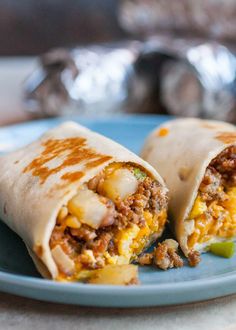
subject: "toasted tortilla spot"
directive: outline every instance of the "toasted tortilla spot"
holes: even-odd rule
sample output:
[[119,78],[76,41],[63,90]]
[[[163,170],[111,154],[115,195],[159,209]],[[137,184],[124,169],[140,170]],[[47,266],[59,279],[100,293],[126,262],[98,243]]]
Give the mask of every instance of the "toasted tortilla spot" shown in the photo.
[[232,143],[236,142],[236,132],[220,132],[215,138],[226,144],[231,143]]
[[[39,177],[41,185],[48,179],[48,177],[58,172],[67,167],[82,163],[86,168],[86,165],[91,166],[97,166],[107,161],[112,158],[112,157],[101,154],[97,152],[93,149],[86,146],[86,139],[78,137],[79,138],[55,139],[51,139],[43,142],[42,145],[44,149],[38,157],[34,159],[31,163],[24,168],[23,173],[31,172],[33,176]],[[51,168],[47,167],[47,163],[58,157],[62,157],[62,163],[58,166]],[[95,162],[91,162],[92,159]]]
[[156,135],[156,136],[161,137],[167,136],[169,133],[169,129],[165,127],[161,127],[161,128],[157,130]]
[[61,176],[62,179],[67,180],[71,182],[77,181],[78,180],[85,175],[84,174],[84,173],[80,171],[76,171],[78,172],[65,173],[65,174]]
[[13,163],[16,164],[20,163],[19,162],[19,160],[17,160]]
[[191,172],[190,168],[189,168],[185,166],[184,166],[180,168],[178,172],[178,175],[181,181],[186,181],[188,178]]
[[43,249],[42,245],[37,245],[35,246],[34,246],[33,250],[36,255],[40,258],[42,257],[43,253]]
[[86,168],[91,168],[96,167],[104,163],[105,162],[109,161],[112,157],[108,156],[103,156],[105,157],[102,157],[96,160],[90,162],[86,164]]

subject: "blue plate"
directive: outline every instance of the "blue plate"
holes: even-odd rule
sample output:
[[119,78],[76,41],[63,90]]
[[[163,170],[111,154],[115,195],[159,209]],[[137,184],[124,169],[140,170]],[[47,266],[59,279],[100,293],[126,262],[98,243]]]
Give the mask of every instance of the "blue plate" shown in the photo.
[[[203,255],[201,264],[195,268],[190,268],[185,260],[184,268],[165,271],[158,270],[153,267],[139,267],[141,285],[128,287],[102,286],[74,283],[64,284],[42,279],[35,269],[23,243],[19,237],[4,225],[0,223],[0,290],[27,297],[55,302],[104,307],[142,307],[147,306],[179,304],[209,299],[236,293],[236,256],[230,259],[226,259],[208,254]],[[162,116],[120,116],[109,119],[88,119],[70,118],[121,143],[135,152],[138,153],[147,134],[155,127],[169,118]],[[2,128],[0,130],[0,152],[6,152],[17,148],[32,141],[48,129],[60,123],[66,119],[51,119],[38,121]]]

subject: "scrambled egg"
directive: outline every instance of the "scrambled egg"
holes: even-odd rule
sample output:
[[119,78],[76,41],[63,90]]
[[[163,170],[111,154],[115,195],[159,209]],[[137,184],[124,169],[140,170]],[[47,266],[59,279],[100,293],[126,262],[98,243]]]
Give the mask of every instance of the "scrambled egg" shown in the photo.
[[[188,238],[188,247],[191,248],[197,243],[201,243],[206,242],[212,238],[213,236],[217,236],[221,238],[230,238],[236,235],[236,187],[229,187],[226,192],[228,198],[224,201],[214,201],[207,204],[206,202],[202,200],[200,195],[198,194],[189,216],[189,219],[194,219],[194,230]],[[207,209],[209,211],[207,215],[206,213]]]

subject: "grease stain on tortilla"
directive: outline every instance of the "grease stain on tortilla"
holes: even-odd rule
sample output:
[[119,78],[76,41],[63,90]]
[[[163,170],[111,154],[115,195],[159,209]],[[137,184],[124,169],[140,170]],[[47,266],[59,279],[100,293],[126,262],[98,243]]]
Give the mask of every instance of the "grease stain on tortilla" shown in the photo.
[[[29,165],[24,168],[23,173],[32,172],[33,176],[39,177],[41,185],[48,179],[49,175],[50,176],[59,172],[64,168],[79,164],[83,164],[85,168],[89,166],[89,168],[98,166],[113,158],[110,156],[104,155],[97,152],[93,149],[88,147],[86,144],[86,139],[81,137],[73,137],[75,138],[57,139],[51,139],[41,142],[44,149],[38,157],[31,161]],[[48,162],[58,157],[61,157],[63,163],[50,169],[47,165]],[[74,175],[70,175],[73,182],[75,178]],[[69,180],[69,175],[68,173],[66,179]],[[77,176],[82,174],[77,174]]]
[[236,142],[236,132],[232,132],[228,131],[230,132],[219,132],[218,135],[215,136],[216,139],[226,144],[231,143],[232,143]]
[[169,133],[169,129],[165,127],[162,127],[156,131],[155,135],[159,137],[164,137],[168,135]]
[[185,166],[184,166],[180,168],[178,172],[178,175],[181,181],[187,181],[187,179],[188,179],[191,172],[191,169]]

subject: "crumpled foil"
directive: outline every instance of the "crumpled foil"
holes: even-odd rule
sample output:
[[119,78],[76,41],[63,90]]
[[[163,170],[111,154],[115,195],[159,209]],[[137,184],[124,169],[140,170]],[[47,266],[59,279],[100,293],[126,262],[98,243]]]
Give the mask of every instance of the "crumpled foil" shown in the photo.
[[173,31],[178,33],[186,33],[194,34],[199,36],[212,37],[221,39],[236,40],[236,0],[183,0],[179,1],[173,0],[121,0],[120,2],[119,19],[121,26],[130,33],[137,35],[147,35],[162,31]]
[[87,115],[91,114],[102,115],[115,112],[121,112],[126,101],[130,77],[132,76],[133,65],[140,51],[141,44],[136,41],[127,42],[107,45],[94,45],[86,47],[79,47],[71,50],[61,49],[55,49],[43,55],[39,59],[39,64],[37,69],[26,81],[24,86],[25,104],[26,109],[32,113],[43,116],[51,116],[69,114],[76,112]]
[[192,116],[217,119],[236,122],[236,58],[234,49],[215,42],[206,42],[205,40],[179,39],[164,35],[151,38],[145,42],[135,41],[128,41],[120,43],[82,47],[69,50],[61,49],[53,50],[40,58],[38,67],[26,81],[24,86],[25,104],[27,110],[39,116],[54,116],[74,113],[82,115],[96,115],[114,114],[124,112],[147,113],[166,113],[183,116]]
[[199,117],[236,122],[236,52],[234,48],[214,42],[203,42],[203,40],[174,39],[169,37],[159,37],[150,39],[146,46],[148,54],[156,54],[165,56],[165,60],[159,70],[159,101],[168,111],[168,113],[175,115]]

